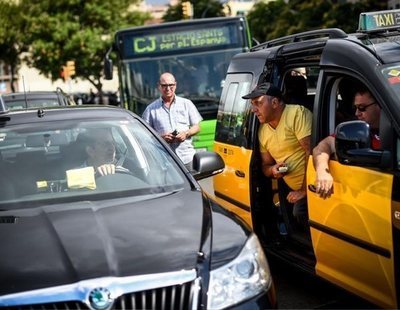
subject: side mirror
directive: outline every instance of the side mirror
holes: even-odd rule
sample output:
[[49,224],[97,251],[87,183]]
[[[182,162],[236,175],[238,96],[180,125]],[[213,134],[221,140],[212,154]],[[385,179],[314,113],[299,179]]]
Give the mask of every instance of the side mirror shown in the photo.
[[371,138],[369,125],[363,121],[356,120],[354,121],[343,122],[337,126],[336,131],[335,147],[339,162],[346,165],[365,166],[372,166],[385,168],[391,166],[391,154],[389,151],[381,150],[375,150],[371,148]]
[[224,170],[225,166],[224,162],[220,155],[214,152],[208,151],[203,152],[199,152],[195,154],[193,159],[192,166],[193,168],[191,172],[195,179],[198,180],[221,173]]
[[112,52],[113,48],[111,47],[107,52],[104,59],[103,69],[104,71],[104,76],[106,80],[112,80],[113,78],[113,62],[111,58],[110,57],[110,53]]

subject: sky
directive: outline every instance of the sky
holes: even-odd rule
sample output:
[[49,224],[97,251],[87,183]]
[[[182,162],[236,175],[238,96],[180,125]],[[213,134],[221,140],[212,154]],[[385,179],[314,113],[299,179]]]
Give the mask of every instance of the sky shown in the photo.
[[164,4],[168,4],[169,2],[169,0],[145,0],[147,4],[155,5]]

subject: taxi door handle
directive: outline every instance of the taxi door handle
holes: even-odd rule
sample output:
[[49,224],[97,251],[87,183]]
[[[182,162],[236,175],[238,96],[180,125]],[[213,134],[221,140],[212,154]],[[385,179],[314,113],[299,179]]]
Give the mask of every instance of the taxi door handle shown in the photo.
[[311,184],[309,184],[308,187],[308,189],[312,192],[316,193],[316,189],[315,185]]
[[235,175],[239,177],[244,178],[245,177],[245,173],[239,170],[235,170]]

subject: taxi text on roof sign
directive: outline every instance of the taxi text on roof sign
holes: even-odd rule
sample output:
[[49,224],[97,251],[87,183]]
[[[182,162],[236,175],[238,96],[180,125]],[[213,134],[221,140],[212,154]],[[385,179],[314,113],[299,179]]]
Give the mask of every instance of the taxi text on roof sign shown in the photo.
[[381,31],[387,29],[396,28],[400,28],[400,10],[388,10],[386,11],[382,11],[365,13],[361,13],[359,21],[359,27],[358,31],[367,32]]

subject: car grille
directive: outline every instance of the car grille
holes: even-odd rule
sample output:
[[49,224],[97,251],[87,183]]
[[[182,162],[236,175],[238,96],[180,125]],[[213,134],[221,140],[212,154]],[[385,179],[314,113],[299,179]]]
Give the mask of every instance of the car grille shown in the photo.
[[[198,309],[198,296],[196,293],[197,286],[194,281],[186,283],[160,288],[147,290],[123,295],[116,299],[113,305],[110,309],[166,309]],[[30,309],[34,310],[39,309],[78,309],[90,309],[92,308],[80,301],[71,301],[69,302],[64,302],[40,304],[10,307],[6,307],[6,309]]]
[[72,284],[0,296],[0,309],[30,309],[34,310],[39,309],[90,309],[94,310],[127,309],[155,309],[159,310],[180,309],[198,309],[200,298],[200,278],[197,278],[195,270],[184,271],[119,278],[101,278],[86,280]]

